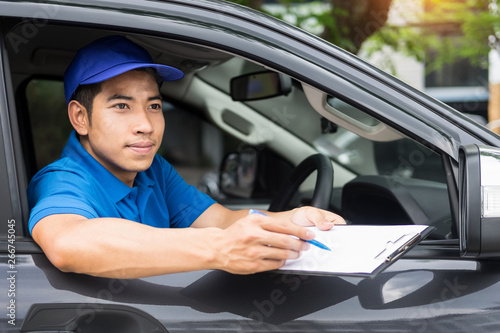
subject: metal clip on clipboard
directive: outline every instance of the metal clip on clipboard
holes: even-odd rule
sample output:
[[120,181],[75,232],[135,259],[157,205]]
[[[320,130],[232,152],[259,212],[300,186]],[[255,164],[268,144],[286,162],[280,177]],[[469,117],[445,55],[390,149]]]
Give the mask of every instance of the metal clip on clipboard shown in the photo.
[[[415,233],[411,238],[406,241],[400,246],[399,246],[393,251],[386,255],[385,261],[388,262],[398,259],[402,255],[421,239],[421,233]],[[375,257],[376,260],[378,258],[389,250],[388,247],[392,244],[397,244],[403,239],[411,234],[405,234],[394,241],[387,241],[385,248]]]

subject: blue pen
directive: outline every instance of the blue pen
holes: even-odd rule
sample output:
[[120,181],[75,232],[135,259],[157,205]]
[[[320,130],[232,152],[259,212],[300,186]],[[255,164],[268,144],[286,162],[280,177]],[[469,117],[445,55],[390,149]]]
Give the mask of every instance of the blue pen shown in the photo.
[[[331,251],[331,249],[322,243],[316,240],[308,240],[300,239],[303,241],[309,243],[318,247],[325,250]],[[267,216],[268,215],[260,211],[254,209],[250,209],[249,212],[249,214],[259,214],[265,216]]]

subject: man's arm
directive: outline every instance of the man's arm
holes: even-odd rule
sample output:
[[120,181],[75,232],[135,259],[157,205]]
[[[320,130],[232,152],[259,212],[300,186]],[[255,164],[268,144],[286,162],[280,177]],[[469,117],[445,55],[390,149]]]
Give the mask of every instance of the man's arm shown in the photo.
[[[219,215],[219,223],[215,223],[217,227],[210,227],[205,220],[209,215],[196,222],[204,228],[161,229],[122,219],[110,218],[87,219],[78,215],[67,214],[51,215],[44,218],[37,223],[32,232],[34,239],[42,248],[51,262],[61,270],[88,274],[96,276],[122,278],[132,278],[205,269],[219,269],[238,274],[246,274],[280,268],[286,259],[297,258],[301,251],[309,248],[308,244],[293,237],[310,240],[315,236],[312,232],[286,219],[277,219],[256,214],[248,215],[246,211],[228,212],[218,206],[209,208],[211,214]],[[223,218],[237,217],[231,224]]]
[[[329,230],[336,224],[345,224],[344,218],[334,213],[316,208],[314,207],[306,206],[287,211],[279,212],[270,212],[262,210],[264,212],[269,216],[276,219],[285,221],[288,220],[300,226],[315,226],[322,230]],[[231,225],[236,221],[248,215],[249,210],[230,210],[217,203],[210,206],[205,212],[204,211],[192,225],[192,227],[211,227],[226,228]]]
[[[277,212],[261,211],[266,213],[268,217],[257,214],[248,215],[249,210],[240,210],[232,211],[217,203],[205,210],[191,226],[195,228],[208,228],[212,227],[223,228],[228,234],[227,245],[223,247],[224,253],[223,257],[227,262],[228,271],[236,273],[245,273],[249,269],[260,268],[260,263],[272,265],[272,268],[262,270],[276,269],[282,266],[285,260],[291,258],[297,258],[300,253],[290,251],[291,257],[271,257],[278,260],[273,260],[271,264],[266,257],[259,257],[256,262],[254,257],[248,254],[255,249],[270,249],[269,245],[274,246],[270,241],[274,236],[283,239],[285,245],[288,240],[297,241],[291,235],[307,240],[313,239],[315,234],[301,226],[315,226],[321,230],[329,230],[336,224],[345,224],[345,220],[340,216],[331,212],[308,206],[293,209],[289,211]],[[261,236],[258,232],[254,234],[255,228],[267,231],[266,237],[253,239],[262,247],[250,248],[244,240],[240,240],[237,235],[246,236],[250,239]],[[290,230],[298,230],[304,236],[298,236]],[[300,241],[303,249],[308,249],[307,243]],[[252,222],[257,221],[261,223],[254,225],[248,225],[248,221]]]

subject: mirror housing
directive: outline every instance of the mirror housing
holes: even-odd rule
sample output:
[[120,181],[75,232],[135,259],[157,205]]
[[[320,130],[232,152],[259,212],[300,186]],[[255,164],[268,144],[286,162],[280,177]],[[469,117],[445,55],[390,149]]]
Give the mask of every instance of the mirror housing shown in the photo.
[[478,258],[500,258],[500,149],[492,147],[473,145],[460,146],[459,155],[459,223],[460,251],[462,256]]
[[218,175],[218,181],[220,192],[227,199],[232,199],[251,198],[256,202],[268,204],[279,192],[283,184],[296,167],[276,153],[264,147],[242,146],[236,152],[232,152],[226,155],[221,163],[220,171]]
[[247,149],[240,152],[227,155],[222,164],[220,176],[220,184],[222,192],[237,197],[246,198],[250,198],[254,191],[257,173],[257,154],[255,150],[251,149]]
[[286,95],[291,91],[292,82],[290,77],[274,71],[264,71],[262,72],[252,73],[239,76],[231,79],[230,88],[230,92],[231,96],[234,101],[250,101],[269,98],[277,96]]

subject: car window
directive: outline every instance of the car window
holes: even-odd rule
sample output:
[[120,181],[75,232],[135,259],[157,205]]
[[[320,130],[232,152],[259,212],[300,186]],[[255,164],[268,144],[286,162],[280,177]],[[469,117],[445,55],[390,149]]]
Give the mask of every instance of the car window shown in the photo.
[[[234,102],[229,94],[231,79],[243,74],[263,72],[269,68],[237,56],[225,55],[213,65],[202,68],[195,73],[188,87],[162,88],[164,94],[165,134],[159,153],[167,159],[186,180],[219,200],[226,199],[221,193],[219,174],[224,157],[230,152],[241,152],[249,146],[265,156],[267,177],[256,177],[259,189],[267,189],[267,193],[256,191],[243,198],[247,204],[254,205],[256,199],[266,198],[266,205],[290,171],[290,165],[296,165],[310,155],[318,152],[330,157],[334,166],[335,172],[331,205],[331,210],[341,214],[352,224],[431,224],[437,227],[436,238],[454,237],[447,186],[440,155],[428,147],[391,128],[368,112],[345,100],[340,96],[327,96],[325,106],[309,96],[303,82],[291,77],[291,90],[285,94],[259,100],[244,102]],[[67,116],[61,81],[36,77],[26,84],[25,92],[37,170],[59,157],[71,129]],[[308,204],[311,200],[314,181],[306,181],[295,204]],[[348,126],[332,117],[334,110],[354,119],[361,126]],[[368,135],[371,128],[386,127],[382,134]]]
[[[209,122],[182,108],[174,105],[164,100],[163,107],[165,118],[165,130],[162,144],[158,153],[165,158],[174,166],[176,170],[188,183],[197,187],[207,193],[216,196],[218,195],[218,190],[211,187],[211,183],[218,180],[218,176],[221,162],[226,154],[237,149],[239,142],[219,129]],[[210,191],[217,191],[213,193]]]
[[[307,95],[300,81],[293,80],[292,90],[286,95],[244,103],[251,109],[264,116],[271,122],[286,130],[284,134],[271,130],[271,126],[266,126],[267,142],[279,141],[281,135],[289,135],[288,142],[294,136],[317,151],[331,158],[335,166],[335,188],[332,197],[331,209],[342,214],[352,224],[431,224],[437,228],[431,238],[453,238],[457,236],[453,229],[445,173],[440,155],[423,144],[411,139],[372,116],[367,112],[337,97],[327,96],[325,104]],[[222,91],[229,92],[229,81],[236,76],[248,73],[258,73],[266,69],[255,64],[237,58],[202,72],[199,76]],[[293,156],[296,147],[284,144],[281,148],[281,152],[287,152],[289,156]],[[304,196],[312,192],[312,187],[302,186]],[[250,111],[246,110],[244,115],[250,120]],[[308,202],[306,197],[302,202]]]
[[[316,148],[332,158],[340,164],[352,170],[359,175],[368,175],[368,174],[414,178],[437,181],[442,183],[446,182],[440,156],[425,146],[413,140],[404,137],[387,140],[372,140],[341,127],[335,127],[327,133],[323,133],[317,136],[312,142]],[[336,104],[342,103],[342,109],[362,124],[374,128],[380,124],[378,120],[368,115],[362,111],[344,102],[340,102],[337,98]]]
[[[444,174],[439,155],[423,145],[407,138],[402,134],[392,130],[389,135],[375,137],[368,139],[332,121],[328,121],[319,115],[308,100],[299,81],[294,80],[291,92],[286,95],[245,103],[251,108],[264,115],[270,120],[336,161],[342,166],[353,171],[358,175],[372,174],[385,175],[397,175],[405,177],[440,181],[445,183]],[[218,66],[210,68],[198,74],[204,80],[229,94],[229,80],[239,75],[250,72],[257,73],[266,69],[254,63],[239,58],[235,58]],[[327,100],[328,105],[345,114],[369,130],[378,126],[383,125],[381,121],[356,107],[340,99],[330,96]]]

